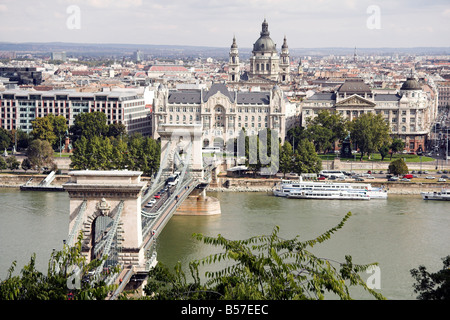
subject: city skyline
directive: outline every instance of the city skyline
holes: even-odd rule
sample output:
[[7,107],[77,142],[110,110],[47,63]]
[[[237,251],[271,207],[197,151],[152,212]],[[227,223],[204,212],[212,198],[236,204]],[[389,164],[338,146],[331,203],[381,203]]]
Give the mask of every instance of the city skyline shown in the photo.
[[134,0],[81,0],[23,1],[1,0],[0,5],[0,37],[3,42],[23,43],[28,42],[61,42],[106,44],[113,43],[155,45],[179,45],[221,47],[229,47],[235,35],[238,47],[251,47],[258,37],[263,19],[267,20],[271,37],[280,50],[285,35],[290,48],[340,47],[378,48],[385,47],[401,48],[416,47],[449,47],[448,36],[450,29],[450,4],[446,1],[440,0],[429,3],[417,0],[411,1],[402,0],[392,1],[357,1],[351,0],[335,1],[323,0],[307,1],[284,0],[280,1],[266,0],[243,1],[237,0],[222,2],[217,1],[177,0],[156,1]]

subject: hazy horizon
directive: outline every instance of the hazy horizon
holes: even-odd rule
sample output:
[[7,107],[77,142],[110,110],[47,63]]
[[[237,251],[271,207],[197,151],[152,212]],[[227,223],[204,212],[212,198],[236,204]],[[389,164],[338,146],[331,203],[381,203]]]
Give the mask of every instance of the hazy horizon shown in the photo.
[[285,35],[290,48],[404,48],[427,47],[448,47],[450,30],[450,2],[446,0],[437,0],[430,2],[419,0],[372,1],[366,0],[234,0],[225,1],[175,0],[26,0],[20,1],[0,0],[0,38],[3,42],[16,43],[49,43],[53,42],[103,44],[166,45],[223,48],[229,48],[235,36],[239,48],[251,48],[259,36],[262,22],[266,19],[269,25],[270,36],[280,49]]

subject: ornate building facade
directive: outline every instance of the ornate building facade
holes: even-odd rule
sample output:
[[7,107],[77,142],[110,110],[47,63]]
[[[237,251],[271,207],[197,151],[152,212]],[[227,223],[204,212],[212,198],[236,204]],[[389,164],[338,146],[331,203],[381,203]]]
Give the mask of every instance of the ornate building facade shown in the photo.
[[409,152],[416,152],[421,150],[426,151],[427,138],[431,127],[437,115],[437,97],[433,94],[433,90],[427,90],[427,85],[421,84],[411,75],[402,85],[400,89],[394,93],[378,93],[370,88],[362,79],[347,79],[335,92],[320,93],[316,93],[302,102],[301,109],[302,126],[306,126],[306,122],[308,118],[315,117],[320,111],[325,110],[333,111],[341,114],[350,121],[365,113],[371,113],[382,114],[384,118],[389,124],[392,136],[398,136],[405,141],[405,149]]
[[201,124],[202,132],[202,147],[215,146],[223,147],[231,139],[237,138],[243,127],[248,135],[255,135],[263,129],[270,129],[277,132],[283,142],[287,131],[286,124],[291,122],[285,120],[289,112],[289,108],[295,108],[295,105],[291,105],[280,88],[275,85],[270,91],[250,92],[230,91],[224,83],[215,83],[209,89],[187,90],[169,90],[165,85],[160,85],[155,93],[153,108],[153,136],[156,140],[159,136],[158,131],[165,124],[178,124],[181,128],[185,125]]

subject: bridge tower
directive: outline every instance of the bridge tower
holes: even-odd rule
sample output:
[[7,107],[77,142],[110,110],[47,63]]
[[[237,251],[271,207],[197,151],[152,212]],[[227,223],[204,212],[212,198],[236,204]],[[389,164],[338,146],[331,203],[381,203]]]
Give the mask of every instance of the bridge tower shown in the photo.
[[147,183],[140,180],[142,172],[134,171],[96,171],[82,170],[69,172],[70,180],[64,184],[64,189],[68,192],[70,201],[70,216],[68,245],[72,245],[76,242],[80,231],[83,231],[82,252],[88,261],[108,254],[108,260],[115,260],[107,263],[138,267],[145,267],[145,254],[142,244],[141,199],[142,193]]
[[[202,144],[201,140],[202,136],[202,128],[201,124],[161,124],[158,130],[158,134],[161,140],[161,159],[160,163],[163,168],[163,171],[167,174],[173,172],[178,164],[176,159],[181,159],[181,160],[190,154],[190,160],[185,162],[189,163],[189,170],[194,179],[202,180],[204,178],[202,154]],[[191,148],[190,152],[187,151]],[[167,158],[164,157],[168,154]]]

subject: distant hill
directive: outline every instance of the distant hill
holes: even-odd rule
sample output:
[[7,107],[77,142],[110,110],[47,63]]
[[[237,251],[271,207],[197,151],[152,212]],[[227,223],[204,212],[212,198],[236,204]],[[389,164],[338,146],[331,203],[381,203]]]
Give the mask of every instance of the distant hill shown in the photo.
[[[49,54],[52,52],[65,51],[68,56],[107,56],[119,58],[130,55],[139,50],[146,54],[156,58],[161,57],[179,59],[184,58],[211,57],[221,59],[228,59],[229,47],[215,47],[193,46],[169,45],[120,44],[103,44],[81,43],[50,42],[46,43],[22,43],[0,42],[0,51],[13,51],[19,53]],[[450,47],[413,47],[409,48],[357,48],[357,55],[391,55],[395,54],[420,55],[450,55]],[[309,56],[342,55],[352,55],[354,52],[354,48],[337,47],[328,47],[324,48],[289,48],[291,56],[295,57],[308,55]],[[249,58],[252,48],[238,48],[242,59]]]

